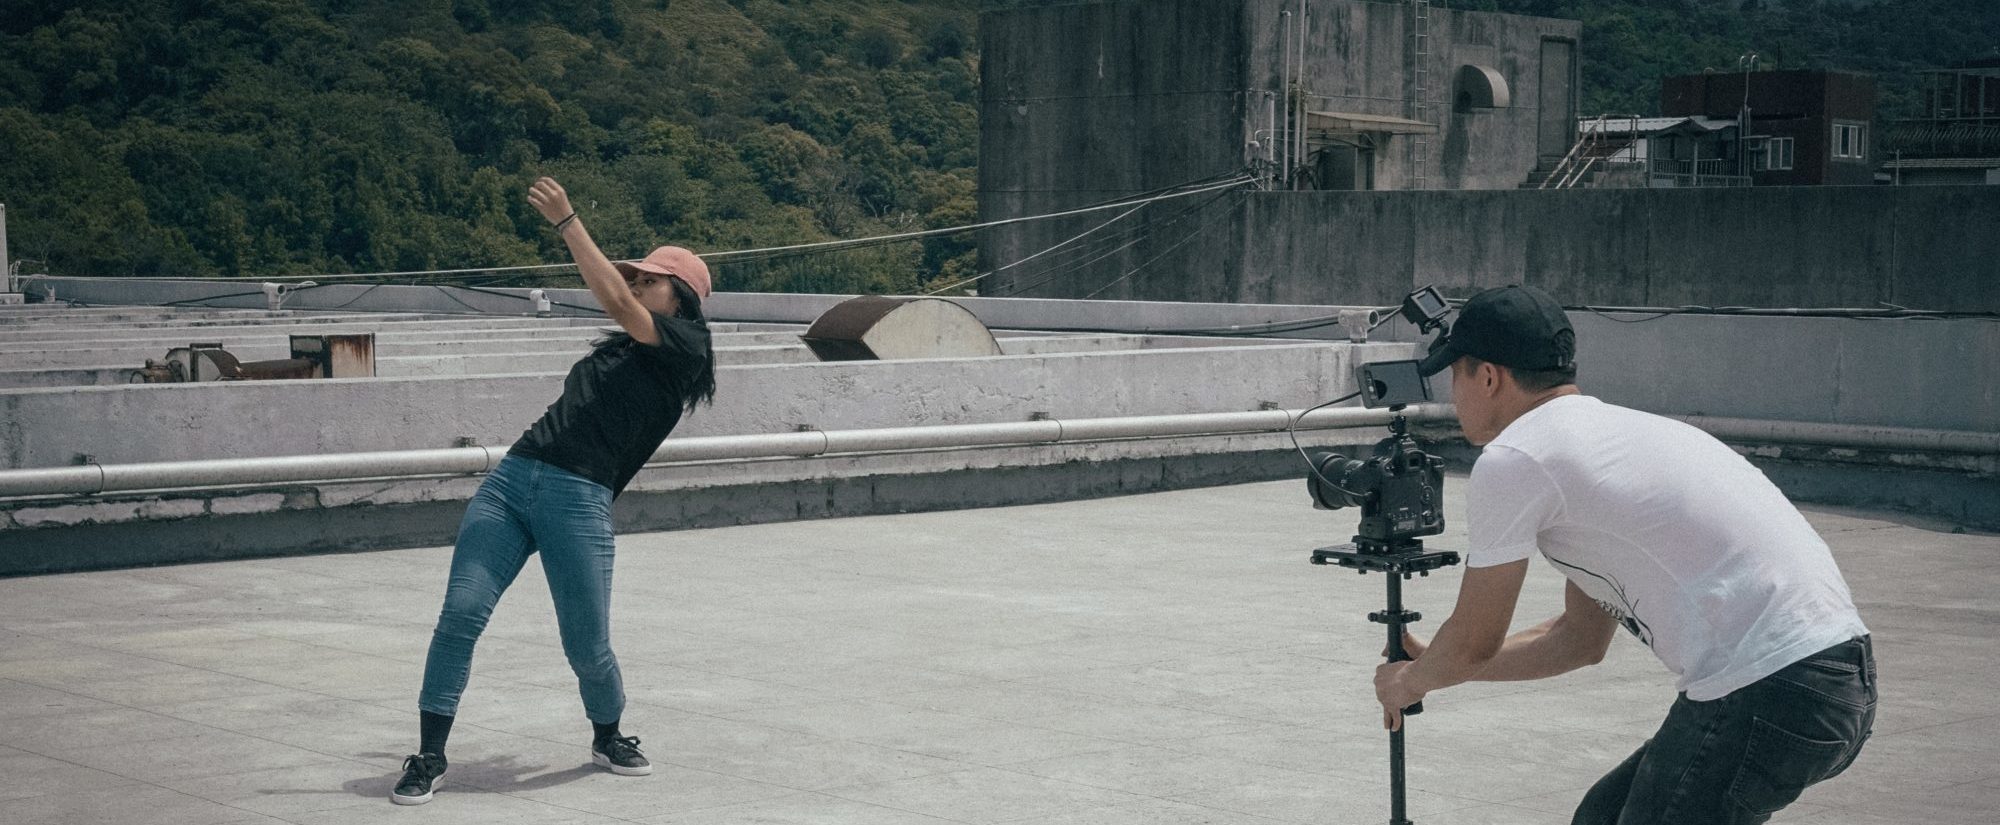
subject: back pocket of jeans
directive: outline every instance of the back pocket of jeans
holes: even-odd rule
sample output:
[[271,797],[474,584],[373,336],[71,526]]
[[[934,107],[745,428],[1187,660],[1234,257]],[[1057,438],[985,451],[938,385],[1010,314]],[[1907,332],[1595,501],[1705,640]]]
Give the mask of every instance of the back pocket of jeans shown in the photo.
[[1835,773],[1835,768],[1843,765],[1850,749],[1849,742],[1816,740],[1792,733],[1761,719],[1754,719],[1742,761],[1727,793],[1735,804],[1749,811],[1761,814],[1774,812],[1796,800],[1806,787]]

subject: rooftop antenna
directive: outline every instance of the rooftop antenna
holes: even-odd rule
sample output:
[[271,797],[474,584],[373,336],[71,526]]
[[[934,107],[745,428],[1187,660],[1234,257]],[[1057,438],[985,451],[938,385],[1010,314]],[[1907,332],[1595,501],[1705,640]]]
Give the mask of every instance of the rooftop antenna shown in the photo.
[[1739,66],[1743,71],[1743,96],[1738,119],[1738,143],[1742,150],[1737,152],[1739,169],[1739,175],[1747,176],[1750,172],[1749,154],[1748,149],[1751,136],[1753,132],[1751,110],[1749,99],[1750,74],[1758,62],[1758,55],[1753,51],[1739,57]]

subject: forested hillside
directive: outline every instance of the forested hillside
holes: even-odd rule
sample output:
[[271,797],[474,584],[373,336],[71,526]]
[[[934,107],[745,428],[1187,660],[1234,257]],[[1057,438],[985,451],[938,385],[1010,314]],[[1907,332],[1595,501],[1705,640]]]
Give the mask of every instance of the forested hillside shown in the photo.
[[1737,70],[1740,55],[1756,52],[1760,69],[1835,69],[1875,75],[1882,94],[1882,117],[1907,117],[1921,113],[1920,83],[1914,72],[1972,59],[2000,57],[2000,0],[1440,0],[1439,5],[1582,20],[1581,68],[1583,113],[1657,113],[1660,77],[1678,74]]
[[[977,129],[976,15],[971,0],[407,0],[9,0],[0,21],[0,201],[8,204],[13,254],[53,273],[119,275],[268,275],[392,271],[540,263],[567,258],[521,196],[535,174],[554,174],[568,187],[609,255],[637,256],[664,239],[707,250],[747,248],[966,222],[973,216]],[[906,289],[971,265],[967,238],[841,254],[832,265],[741,265],[717,274],[728,289]]]
[[[37,260],[28,271],[107,275],[272,276],[526,265],[566,259],[521,195],[536,174],[553,174],[568,186],[607,253],[632,257],[665,240],[709,250],[743,249],[959,224],[974,218],[978,80],[977,0],[7,0],[0,18],[0,201],[8,205],[13,256]],[[1916,69],[2000,54],[2000,0],[1438,0],[1443,5],[1582,19],[1583,112],[1655,112],[1660,76],[1736,68],[1739,54],[1758,51],[1762,68],[1826,67],[1877,73],[1886,117],[1917,111]],[[718,286],[731,290],[908,291],[970,272],[971,238],[958,236],[820,255],[723,265]]]

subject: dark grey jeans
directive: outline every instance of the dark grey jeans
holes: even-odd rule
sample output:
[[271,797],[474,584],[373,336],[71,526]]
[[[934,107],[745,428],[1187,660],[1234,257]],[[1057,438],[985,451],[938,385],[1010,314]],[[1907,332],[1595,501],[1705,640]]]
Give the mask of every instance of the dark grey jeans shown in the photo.
[[1581,825],[1754,825],[1797,799],[1806,787],[1842,773],[1854,760],[1872,730],[1877,702],[1876,669],[1869,637],[1863,636],[1821,651],[1720,699],[1696,703],[1680,695],[1656,735],[1590,789],[1571,822]]

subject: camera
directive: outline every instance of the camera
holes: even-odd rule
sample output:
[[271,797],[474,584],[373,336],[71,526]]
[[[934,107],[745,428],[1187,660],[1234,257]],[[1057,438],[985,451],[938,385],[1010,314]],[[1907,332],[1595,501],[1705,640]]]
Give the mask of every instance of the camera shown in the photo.
[[[1388,609],[1369,613],[1369,621],[1386,626],[1386,658],[1393,663],[1411,658],[1402,641],[1405,626],[1421,619],[1420,613],[1403,609],[1402,580],[1459,563],[1458,552],[1425,550],[1422,537],[1442,534],[1443,459],[1423,452],[1408,432],[1408,420],[1400,411],[1408,404],[1431,401],[1430,389],[1417,360],[1371,362],[1356,367],[1357,393],[1367,408],[1386,407],[1395,413],[1390,423],[1391,434],[1377,443],[1366,457],[1350,458],[1338,453],[1324,452],[1309,456],[1308,488],[1317,509],[1333,510],[1357,505],[1361,511],[1360,526],[1351,543],[1315,549],[1309,558],[1313,564],[1386,574]],[[1442,328],[1450,306],[1434,287],[1426,287],[1408,295],[1401,312],[1424,335]],[[1390,731],[1391,825],[1407,825],[1403,730]],[[1422,701],[1403,709],[1405,717],[1423,712]]]
[[1338,453],[1320,453],[1312,456],[1313,469],[1306,480],[1316,509],[1333,510],[1348,507],[1361,507],[1361,518],[1355,542],[1365,550],[1376,542],[1386,547],[1397,547],[1409,540],[1442,533],[1445,527],[1442,509],[1443,459],[1423,452],[1402,426],[1377,444],[1366,458],[1350,458]]
[[[1418,538],[1443,533],[1443,459],[1423,452],[1408,432],[1407,421],[1400,413],[1391,421],[1391,434],[1376,444],[1369,456],[1352,458],[1339,453],[1323,452],[1309,456],[1308,488],[1317,509],[1330,510],[1359,506],[1362,518],[1354,542],[1361,553],[1394,553]],[[1399,411],[1407,405],[1432,401],[1432,393],[1416,359],[1362,363],[1355,370],[1359,396],[1365,407]],[[1450,305],[1434,287],[1428,286],[1410,293],[1402,303],[1401,314],[1425,334],[1441,328]]]

